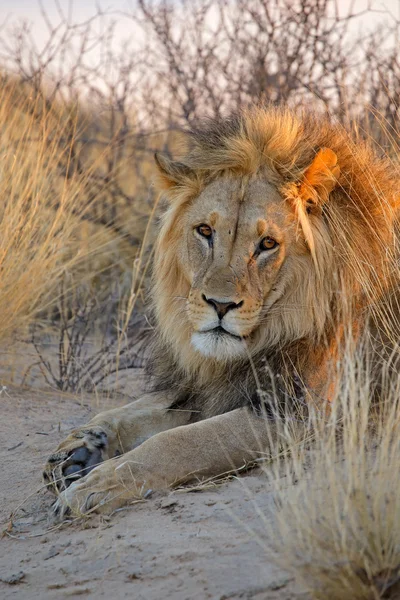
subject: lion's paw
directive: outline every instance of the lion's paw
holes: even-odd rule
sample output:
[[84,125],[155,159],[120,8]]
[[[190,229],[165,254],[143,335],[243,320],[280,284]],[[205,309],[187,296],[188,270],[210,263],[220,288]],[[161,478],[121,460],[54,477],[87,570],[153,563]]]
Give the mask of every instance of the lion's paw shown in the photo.
[[[94,510],[97,512],[111,512],[111,508],[105,506],[110,494],[108,491],[98,491],[94,490],[84,481],[74,482],[60,494],[53,507],[54,513],[60,521],[69,515],[82,516],[86,515]],[[104,511],[101,510],[104,505]]]
[[122,506],[129,500],[135,497],[135,491],[127,488],[123,481],[118,479],[115,467],[117,461],[108,461],[91,471],[84,479],[71,483],[59,496],[54,506],[54,511],[56,515],[60,520],[71,514],[77,516],[83,516],[94,511],[100,513],[110,513]]
[[123,457],[113,460],[109,460],[94,469],[82,479],[71,483],[59,496],[54,506],[54,510],[58,518],[62,519],[69,515],[82,516],[93,512],[109,514],[134,500],[146,498],[153,489],[157,489],[157,480],[148,472],[142,473],[140,465],[134,459],[134,455],[127,459]]
[[56,451],[49,457],[43,473],[44,480],[48,487],[57,493],[67,490],[75,481],[80,479],[86,475],[98,465],[109,458],[109,446],[107,434],[100,426],[93,426],[80,429],[73,431],[60,445]]

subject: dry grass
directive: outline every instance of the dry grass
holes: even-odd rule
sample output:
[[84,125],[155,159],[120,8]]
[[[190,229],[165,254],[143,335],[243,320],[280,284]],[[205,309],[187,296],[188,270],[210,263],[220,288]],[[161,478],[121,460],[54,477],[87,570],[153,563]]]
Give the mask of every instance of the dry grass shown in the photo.
[[[60,294],[64,295],[64,302],[77,291],[88,301],[102,307],[104,318],[96,327],[95,335],[100,339],[104,336],[104,321],[110,321],[118,336],[117,355],[126,344],[126,330],[138,300],[143,304],[143,289],[148,276],[149,258],[154,237],[153,219],[156,200],[151,184],[153,158],[143,139],[133,136],[121,146],[115,139],[118,126],[111,130],[104,114],[97,118],[82,102],[67,102],[49,98],[43,90],[6,75],[0,75],[0,141],[2,202],[0,208],[0,343],[7,342],[8,354],[14,333],[26,332],[28,324],[40,318],[40,327],[36,329],[38,336],[48,332],[53,340],[57,340],[62,302]],[[165,141],[164,136],[150,136],[148,144],[158,149]],[[81,318],[72,305],[67,307],[68,319]],[[1,365],[5,367],[8,360],[2,355]],[[97,348],[99,339],[93,339],[93,347]]]
[[24,327],[32,318],[38,309],[53,301],[57,284],[63,272],[79,261],[81,254],[75,235],[77,217],[84,213],[80,192],[87,176],[58,177],[60,161],[69,164],[68,147],[60,152],[60,140],[66,134],[65,127],[73,122],[75,116],[61,113],[56,103],[45,105],[38,96],[32,96],[17,82],[4,78],[2,82],[0,97],[0,154],[1,158],[0,179],[2,198],[0,213],[0,339],[4,341],[15,331]]
[[[292,443],[291,456],[276,464],[269,473],[276,490],[277,510],[265,517],[264,523],[270,535],[274,551],[272,558],[293,575],[315,600],[374,600],[400,597],[400,517],[398,499],[400,484],[400,375],[392,384],[388,403],[380,407],[379,414],[371,404],[371,382],[362,360],[346,359],[342,388],[335,399],[331,413],[313,412],[307,425],[303,444]],[[286,427],[286,439],[290,446],[290,436]]]
[[[83,374],[76,383],[78,389],[84,380],[92,377],[87,361],[92,359],[103,380],[107,376],[112,363],[113,387],[123,385],[118,372],[130,367],[128,355],[139,319],[132,319],[132,313],[142,310],[154,238],[157,198],[151,185],[153,170],[153,152],[167,142],[173,145],[176,135],[169,133],[136,137],[133,128],[120,144],[118,123],[113,122],[111,127],[107,113],[97,115],[82,101],[71,102],[49,98],[46,90],[1,73],[0,139],[2,203],[0,210],[0,310],[1,378],[16,383],[49,383],[41,358],[42,354],[58,368],[65,356],[69,358],[75,372]],[[17,347],[9,342],[22,334],[38,343],[39,355],[28,358],[28,348]],[[84,333],[81,347],[75,348],[69,333],[75,322]],[[93,308],[83,319],[81,306]],[[67,385],[65,373],[58,373],[63,386]],[[34,327],[28,332],[27,326],[33,323]]]
[[[142,206],[138,197],[138,204],[142,218],[126,216],[129,208],[114,207],[121,221],[136,241],[128,240],[126,232],[117,226],[109,227],[107,211],[113,207],[112,191],[102,184],[104,169],[109,157],[110,142],[87,148],[81,140],[84,133],[88,134],[92,123],[81,107],[75,104],[48,100],[42,92],[7,76],[2,76],[0,96],[0,154],[1,158],[0,181],[2,196],[0,211],[0,341],[7,339],[16,331],[22,331],[39,310],[43,312],[57,302],[60,281],[68,274],[68,287],[78,286],[84,283],[99,296],[110,294],[110,273],[114,282],[129,293],[132,283],[132,266],[144,235],[152,208],[151,202]],[[127,157],[121,157],[120,163],[107,178],[109,187],[120,183],[125,175]]]

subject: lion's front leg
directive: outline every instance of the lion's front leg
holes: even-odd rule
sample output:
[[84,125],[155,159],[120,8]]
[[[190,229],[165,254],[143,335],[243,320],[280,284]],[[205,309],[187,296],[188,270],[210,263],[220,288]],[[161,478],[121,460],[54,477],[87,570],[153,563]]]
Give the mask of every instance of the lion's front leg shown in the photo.
[[71,511],[75,514],[83,514],[92,510],[109,513],[135,499],[143,497],[149,490],[165,489],[193,479],[217,475],[238,468],[251,461],[271,452],[271,446],[275,445],[276,434],[275,425],[247,409],[243,408],[193,424],[182,426],[157,434],[132,451],[117,459],[108,461],[96,468],[83,479],[73,484],[59,496],[56,509],[61,516]]
[[71,432],[69,436],[63,441],[49,458],[45,467],[43,475],[45,481],[53,491],[61,492],[86,475],[101,463],[126,452],[137,446],[150,437],[160,432],[186,423],[190,417],[190,412],[169,410],[173,400],[166,395],[148,394],[135,402],[120,408],[101,413],[95,417],[87,424]]

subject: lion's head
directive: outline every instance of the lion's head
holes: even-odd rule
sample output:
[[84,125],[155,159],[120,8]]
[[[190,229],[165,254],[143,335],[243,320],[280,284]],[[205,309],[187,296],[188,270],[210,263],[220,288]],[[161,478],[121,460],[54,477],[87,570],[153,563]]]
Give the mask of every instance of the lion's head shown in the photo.
[[341,127],[310,115],[296,116],[287,109],[255,108],[236,117],[208,125],[189,134],[190,149],[179,162],[157,155],[160,178],[169,206],[164,216],[156,248],[154,288],[154,304],[161,335],[184,369],[198,369],[200,364],[224,364],[305,339],[316,345],[329,341],[347,312],[365,304],[365,298],[372,298],[380,286],[392,240],[395,190],[388,163],[376,158],[364,142],[351,139]]

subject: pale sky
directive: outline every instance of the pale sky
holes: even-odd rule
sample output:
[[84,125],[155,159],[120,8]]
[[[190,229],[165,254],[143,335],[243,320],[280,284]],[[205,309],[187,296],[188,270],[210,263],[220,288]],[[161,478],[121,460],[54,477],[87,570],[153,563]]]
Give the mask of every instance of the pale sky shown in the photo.
[[[35,37],[39,40],[44,30],[38,0],[0,0],[0,22],[1,24],[6,18],[9,24],[15,18],[29,19],[34,25],[33,30]],[[78,21],[83,20],[89,17],[94,13],[96,5],[100,5],[103,9],[107,9],[111,11],[129,11],[134,6],[134,0],[77,0],[70,2],[70,0],[59,0],[60,5],[66,12],[71,4],[72,6],[72,21]],[[390,11],[398,18],[400,18],[400,0],[355,0],[354,7],[356,10],[364,8],[369,5],[378,11],[386,9]],[[57,19],[57,13],[54,0],[42,0],[42,4],[51,18]],[[376,25],[384,16],[378,13],[374,13],[365,18],[364,22],[368,27]],[[121,28],[120,32],[122,36],[129,35],[129,31],[132,25],[121,21]],[[344,12],[351,4],[350,0],[338,0],[339,5]]]
[[[7,20],[7,25],[10,25],[13,21],[23,19],[29,20],[33,25],[32,33],[39,42],[41,37],[46,31],[40,9],[40,4],[38,0],[0,0],[0,24]],[[95,14],[97,5],[108,12],[115,11],[131,11],[133,4],[132,0],[59,0],[59,4],[66,14],[68,14],[69,7],[72,7],[72,22],[76,22],[83,21]],[[42,0],[42,4],[53,23],[57,23],[59,19],[56,4],[53,0]],[[125,37],[129,35],[132,24],[125,22],[121,19],[119,34]]]

